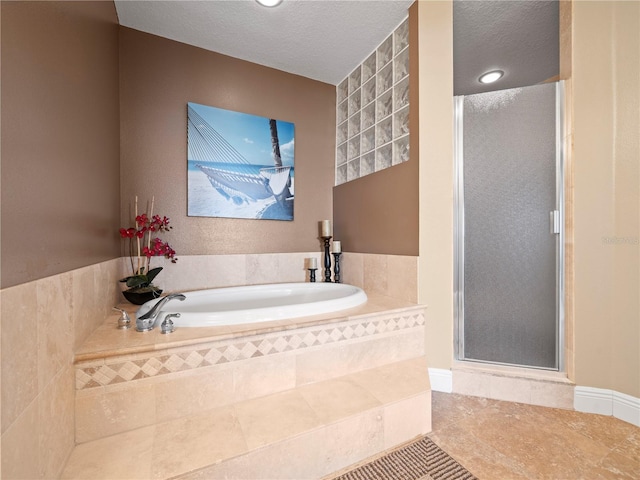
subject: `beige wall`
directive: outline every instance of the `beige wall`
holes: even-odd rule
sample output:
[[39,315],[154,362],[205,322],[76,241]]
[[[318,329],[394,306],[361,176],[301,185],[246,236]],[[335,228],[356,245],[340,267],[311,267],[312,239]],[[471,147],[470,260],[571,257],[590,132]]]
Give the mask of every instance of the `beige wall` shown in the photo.
[[409,161],[334,187],[333,198],[334,237],[342,242],[342,248],[350,252],[402,255],[418,255],[418,204],[419,136],[418,107],[419,103],[418,68],[418,1],[409,10],[410,94],[410,155]]
[[[331,218],[334,155],[335,149],[335,90],[334,86],[261,66],[126,28],[120,28],[121,101],[121,179],[122,223],[128,223],[128,207],[137,193],[141,201],[155,196],[156,211],[171,218],[174,230],[165,237],[179,254],[231,254],[295,252],[319,250],[318,221]],[[218,218],[187,217],[186,147],[186,102],[191,102],[293,122],[295,126],[295,167],[296,189],[294,218],[293,222]]]
[[1,286],[6,287],[92,264],[118,256],[119,185],[118,30],[115,8],[112,2],[2,2],[2,170],[1,187],[2,255]]
[[427,354],[430,368],[450,368],[453,358],[453,42],[452,1],[420,1],[418,6],[420,62],[419,66],[420,96],[419,106],[420,124],[420,253],[418,269],[418,301],[428,306],[426,330]]
[[640,2],[594,2],[576,1],[573,8],[573,88],[575,223],[575,379],[578,385],[610,389],[636,397],[640,397],[639,223],[640,100]]
[[[563,7],[563,16],[573,22],[573,37],[563,39],[563,49],[571,48],[572,64],[563,66],[564,76],[572,75],[573,119],[573,153],[574,225],[575,282],[573,303],[575,311],[575,379],[576,385],[610,389],[636,397],[640,396],[639,233],[639,119],[640,7],[639,2],[593,2],[577,1],[571,13]],[[453,226],[453,130],[451,51],[451,7],[449,2],[419,2],[420,41],[420,216],[419,301],[428,305],[427,346],[430,367],[451,368],[453,356],[453,253],[452,248]],[[445,74],[429,75],[435,69]]]

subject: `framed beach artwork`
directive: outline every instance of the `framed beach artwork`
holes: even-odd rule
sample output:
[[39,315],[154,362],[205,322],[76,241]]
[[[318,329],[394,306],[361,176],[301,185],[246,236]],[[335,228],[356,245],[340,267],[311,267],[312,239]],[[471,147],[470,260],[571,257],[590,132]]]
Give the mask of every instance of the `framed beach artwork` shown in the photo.
[[192,103],[187,103],[188,169],[188,216],[278,220],[293,220],[294,204],[294,123]]

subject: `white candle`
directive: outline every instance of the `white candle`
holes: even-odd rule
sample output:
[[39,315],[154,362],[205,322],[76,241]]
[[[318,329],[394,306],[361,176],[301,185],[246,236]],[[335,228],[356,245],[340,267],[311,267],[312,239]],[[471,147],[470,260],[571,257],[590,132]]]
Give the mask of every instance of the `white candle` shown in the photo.
[[311,269],[317,269],[317,259],[313,257],[312,258],[308,258],[308,268]]
[[339,241],[334,241],[333,244],[333,253],[341,253],[341,242]]
[[324,237],[330,237],[331,235],[331,225],[330,220],[322,220],[321,223],[321,236]]

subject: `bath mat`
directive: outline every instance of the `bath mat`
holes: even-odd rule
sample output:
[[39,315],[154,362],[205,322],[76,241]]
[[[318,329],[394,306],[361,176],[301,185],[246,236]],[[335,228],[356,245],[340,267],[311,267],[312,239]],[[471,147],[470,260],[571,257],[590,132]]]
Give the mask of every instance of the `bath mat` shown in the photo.
[[337,477],[333,480],[478,480],[473,475],[426,436],[418,440],[385,455],[366,464],[360,466]]

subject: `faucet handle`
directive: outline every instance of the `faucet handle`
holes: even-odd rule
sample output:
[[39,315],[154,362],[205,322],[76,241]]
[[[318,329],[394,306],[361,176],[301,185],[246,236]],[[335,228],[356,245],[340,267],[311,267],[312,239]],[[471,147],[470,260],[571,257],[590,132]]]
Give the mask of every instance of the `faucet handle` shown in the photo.
[[117,307],[113,307],[114,310],[121,312],[121,316],[118,321],[117,328],[120,329],[127,329],[131,327],[131,321],[129,316],[128,313],[124,310]]
[[161,325],[161,333],[164,334],[168,334],[174,332],[175,330],[174,324],[171,318],[178,318],[180,317],[180,313],[171,313],[166,315],[164,320]]

